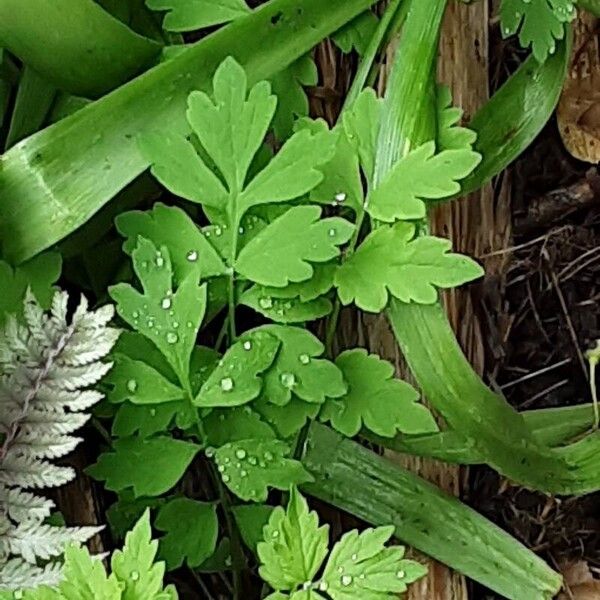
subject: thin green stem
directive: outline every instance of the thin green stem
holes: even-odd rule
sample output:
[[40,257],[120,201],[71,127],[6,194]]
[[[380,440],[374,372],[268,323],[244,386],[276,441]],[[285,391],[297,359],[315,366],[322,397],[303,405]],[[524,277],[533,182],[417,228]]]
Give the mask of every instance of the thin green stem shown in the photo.
[[590,389],[592,398],[594,414],[594,419],[593,430],[597,430],[600,425],[600,410],[598,402],[598,397],[596,379],[596,366],[598,363],[598,359],[594,357],[589,359],[590,381]]

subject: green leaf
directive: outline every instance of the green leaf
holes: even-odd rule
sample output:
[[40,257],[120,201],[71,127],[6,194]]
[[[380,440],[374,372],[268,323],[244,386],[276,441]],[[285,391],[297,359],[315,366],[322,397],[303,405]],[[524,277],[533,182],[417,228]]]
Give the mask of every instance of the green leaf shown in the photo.
[[169,31],[182,32],[223,24],[234,20],[251,12],[244,0],[147,0],[146,4],[151,10],[168,11],[163,22],[163,28]]
[[272,428],[261,419],[261,415],[253,411],[249,406],[213,410],[209,415],[203,418],[204,428],[206,432],[206,441],[210,446],[218,447],[230,442],[248,439],[272,439],[276,437]]
[[261,504],[255,504],[253,505],[242,505],[233,507],[232,511],[242,538],[247,547],[255,553],[257,552],[257,544],[263,540],[263,529],[267,524],[274,510],[272,506]]
[[342,115],[343,125],[347,138],[359,156],[360,162],[368,181],[372,186],[375,167],[375,156],[383,106],[382,100],[378,98],[373,88],[365,88],[356,100]]
[[470,149],[444,150],[436,154],[435,142],[431,141],[418,147],[399,160],[377,187],[372,191],[367,199],[367,210],[372,217],[381,221],[390,222],[399,219],[411,220],[425,218],[427,205],[423,200],[439,200],[453,195],[460,191],[459,180],[468,176],[481,161],[481,156]]
[[544,62],[550,54],[555,54],[556,40],[563,40],[565,33],[565,24],[573,20],[577,14],[572,0],[502,0],[501,7],[501,25],[503,37],[507,37],[518,32],[521,45],[526,48],[531,46],[533,54],[539,62]]
[[195,399],[193,404],[203,407],[232,407],[246,404],[258,396],[262,386],[262,375],[273,363],[280,343],[277,338],[266,331],[255,331],[244,335],[242,339],[229,348],[217,367],[211,374]]
[[114,360],[114,365],[111,371],[104,379],[104,383],[112,386],[111,391],[106,395],[109,401],[115,403],[129,401],[134,404],[157,404],[184,399],[185,395],[184,390],[170,382],[157,371],[144,362],[133,360],[125,355],[115,355]]
[[187,402],[169,402],[157,405],[135,405],[127,401],[120,406],[112,423],[111,434],[116,437],[128,437],[137,433],[140,438],[147,438],[157,433],[167,431],[170,427],[172,421],[181,414],[187,414]]
[[299,432],[309,419],[315,419],[321,408],[318,404],[306,402],[292,395],[292,399],[284,406],[279,406],[272,403],[265,395],[261,395],[254,403],[254,409],[260,413],[266,422],[275,428],[280,437],[285,438],[289,438]]
[[278,323],[295,324],[312,321],[330,314],[333,308],[332,303],[326,298],[317,298],[307,301],[296,298],[285,299],[273,297],[268,291],[278,288],[265,288],[261,286],[254,286],[241,295],[238,303],[248,306],[269,319]]
[[354,600],[358,597],[362,600],[391,600],[407,590],[407,585],[425,576],[427,572],[426,567],[413,561],[403,559],[404,547],[385,548],[385,544],[393,536],[394,526],[365,530],[359,534],[356,530],[346,533],[332,550],[321,580],[322,588],[326,589],[333,600]]
[[160,251],[151,241],[140,237],[136,248],[133,252],[134,268],[145,292],[141,293],[128,284],[118,284],[109,289],[111,297],[117,302],[117,312],[129,325],[152,341],[165,357],[183,385],[188,383],[190,358],[196,339],[197,333],[205,311],[207,290],[206,284],[199,288],[196,275],[192,273],[183,280],[177,290],[173,293],[173,275],[169,251],[166,246],[161,246]]
[[300,197],[309,192],[323,180],[323,173],[318,167],[327,163],[332,157],[335,150],[335,135],[328,131],[324,131],[313,135],[309,130],[303,130],[294,134],[285,144],[272,160],[248,185],[240,198],[240,205],[245,210],[253,206],[270,203],[289,201]]
[[386,437],[393,437],[398,432],[406,434],[423,434],[439,431],[436,423],[429,410],[418,402],[419,394],[411,385],[394,377],[394,365],[374,354],[369,354],[365,349],[356,349],[343,352],[336,360],[336,364],[343,373],[348,385],[348,392],[344,397],[333,400],[328,400],[322,411],[321,419],[332,423],[334,428],[350,438],[357,435],[363,426],[376,434]]
[[230,192],[237,193],[243,189],[249,167],[264,139],[274,114],[277,102],[276,97],[271,94],[270,84],[264,81],[256,84],[248,94],[246,72],[233,58],[229,57],[218,67],[213,80],[213,99],[203,92],[193,92],[188,99],[188,120],[203,146],[215,163],[227,183]]
[[337,217],[321,219],[322,208],[310,205],[293,207],[278,218],[249,242],[240,253],[237,259],[235,268],[240,274],[254,282],[267,286],[284,287],[291,282],[300,282],[311,278],[314,272],[311,262],[326,262],[340,255],[339,246],[347,242],[352,236],[354,226],[346,220]]
[[242,500],[256,502],[266,502],[269,488],[285,490],[294,485],[312,481],[312,477],[297,460],[288,458],[290,450],[288,445],[278,440],[249,439],[226,444],[215,451],[214,457],[223,481],[232,492]]
[[258,544],[257,550],[261,565],[258,570],[262,578],[274,589],[280,591],[292,590],[314,579],[328,553],[328,526],[320,526],[317,513],[309,510],[307,502],[294,487],[291,492],[287,508],[278,507],[274,510],[264,531],[264,540]]
[[334,42],[344,53],[348,53],[355,49],[360,56],[363,56],[374,33],[377,28],[378,20],[374,13],[369,10],[360,15],[351,21],[332,36]]
[[113,451],[101,455],[96,463],[88,468],[87,472],[96,479],[105,481],[105,487],[112,491],[120,491],[132,486],[136,497],[145,496],[157,496],[170,490],[180,479],[200,448],[194,444],[164,436],[159,436],[154,438],[142,439],[135,437],[119,439],[114,442]]
[[180,284],[188,275],[195,273],[198,277],[207,278],[214,277],[226,274],[226,267],[217,251],[201,232],[198,227],[184,211],[176,207],[170,207],[158,202],[150,211],[130,211],[119,215],[115,220],[118,231],[127,238],[123,248],[129,255],[133,252],[137,244],[138,236],[151,240],[157,247],[168,246],[172,265],[175,282]]
[[61,597],[65,600],[93,599],[102,600],[115,600],[121,598],[121,589],[119,583],[114,575],[108,577],[102,562],[92,557],[87,548],[70,545],[65,551],[65,561],[62,573],[64,579],[59,586]]
[[311,333],[303,328],[278,325],[267,325],[253,331],[267,332],[281,341],[281,347],[273,365],[264,378],[264,394],[272,404],[284,406],[292,399],[292,393],[307,402],[322,404],[327,397],[333,398],[342,396],[347,390],[341,371],[331,361],[317,358],[324,353],[324,345]]
[[251,289],[260,289],[264,296],[280,299],[295,299],[297,298],[303,302],[314,300],[327,293],[333,288],[334,275],[338,265],[334,263],[320,264],[318,263],[313,266],[313,274],[311,278],[297,283],[292,283],[284,287],[256,286]]
[[184,137],[167,131],[144,134],[139,140],[140,151],[142,155],[151,165],[151,172],[158,181],[176,195],[193,202],[200,203],[220,210],[224,208],[227,198],[227,191],[219,179],[210,169],[199,155],[193,145]]
[[359,308],[372,312],[379,312],[387,305],[389,294],[404,302],[414,302],[422,304],[431,304],[437,301],[437,288],[448,288],[460,285],[483,275],[483,269],[473,260],[464,256],[447,252],[451,249],[450,241],[430,236],[414,238],[415,226],[407,223],[398,223],[392,227],[381,227],[370,234],[356,252],[337,271],[335,281],[341,301],[346,305],[354,301]]
[[62,265],[61,255],[57,253],[44,253],[15,268],[0,259],[0,287],[2,291],[0,298],[0,326],[4,323],[7,314],[15,314],[22,317],[23,301],[27,290],[29,287],[43,309],[49,309],[55,290],[54,285],[60,276]]
[[463,114],[463,110],[452,105],[452,96],[449,87],[442,85],[438,85],[437,94],[437,118],[438,122],[437,143],[437,147],[438,151],[450,150],[471,149],[477,138],[477,134],[473,131],[467,128],[458,125],[461,121]]
[[111,560],[112,571],[123,585],[122,600],[177,600],[177,593],[170,587],[163,591],[163,579],[165,568],[164,563],[155,563],[158,542],[151,539],[151,532],[149,510],[147,510],[131,532],[126,535],[124,549],[113,553]]
[[167,533],[159,541],[159,555],[161,559],[165,560],[168,570],[174,570],[185,563],[192,568],[197,567],[213,554],[217,546],[218,528],[218,522],[215,505],[196,501],[186,498],[177,498],[162,506],[155,521],[155,527],[159,530]]
[[119,494],[118,501],[111,505],[106,512],[112,535],[119,539],[123,539],[127,533],[143,515],[147,508],[154,509],[162,505],[166,500],[162,498],[142,498],[136,499],[130,490]]

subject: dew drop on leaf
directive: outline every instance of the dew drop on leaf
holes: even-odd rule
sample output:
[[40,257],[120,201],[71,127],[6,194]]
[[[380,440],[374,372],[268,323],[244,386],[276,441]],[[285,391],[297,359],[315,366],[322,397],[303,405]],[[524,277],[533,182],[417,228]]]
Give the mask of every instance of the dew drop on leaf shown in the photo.
[[214,457],[215,453],[215,448],[213,447],[207,447],[205,451],[205,455],[209,458],[210,458]]
[[127,390],[132,393],[136,392],[138,385],[136,380],[134,379],[130,379],[129,381],[128,379],[126,386],[127,386]]
[[243,344],[243,346],[244,350],[248,351],[252,349],[252,343],[249,341],[245,341]]
[[259,299],[259,306],[264,309],[267,309],[272,308],[273,304],[273,300],[269,297],[263,297]]
[[218,237],[222,235],[222,228],[219,226],[217,226],[214,231],[216,236]]
[[248,459],[249,464],[253,465],[253,466],[257,465],[257,461],[256,457],[252,456],[251,455]]
[[244,449],[240,448],[241,449],[237,449],[235,453],[237,458],[241,460],[245,459],[247,455],[246,451]]
[[137,571],[132,571],[130,575],[130,577],[132,581],[136,581],[139,580],[140,576],[139,572]]
[[228,392],[234,389],[234,382],[232,378],[228,377],[221,379],[220,385],[221,389],[225,392]]
[[162,268],[164,264],[164,259],[160,253],[157,253],[156,259],[155,263],[158,268]]
[[240,476],[243,478],[247,477],[248,474],[246,470],[242,470],[240,473]]
[[23,597],[23,592],[20,590],[16,590],[13,595],[13,597],[17,600],[21,600]]
[[187,253],[186,258],[189,262],[196,262],[198,259],[198,252],[194,250],[191,250]]
[[402,579],[405,577],[405,572],[403,570],[399,570],[396,574],[397,578]]
[[304,365],[306,365],[310,363],[310,356],[307,354],[301,354],[299,357],[299,361]]
[[352,561],[356,561],[358,557],[356,553],[352,555],[351,558]]
[[152,417],[156,416],[156,409],[152,408],[150,411],[150,414]]
[[274,530],[276,531],[273,531],[272,536],[273,538],[277,538],[281,535],[280,534],[279,530]]
[[170,308],[172,303],[171,299],[167,297],[165,297],[161,302],[161,307],[166,310]]
[[272,453],[268,451],[266,453],[265,451],[264,457],[266,461],[272,461],[273,459],[274,458]]
[[167,342],[170,344],[175,344],[178,342],[179,338],[176,332],[168,332],[167,335]]
[[329,237],[335,237],[337,232],[336,231],[334,228],[330,228],[328,232]]
[[293,388],[294,387],[296,383],[296,379],[294,374],[293,373],[285,372],[287,373],[282,373],[280,377],[280,380],[283,386],[289,389]]
[[335,201],[339,203],[341,203],[345,201],[347,197],[346,193],[342,192],[340,192],[335,195]]
[[325,581],[321,581],[318,586],[320,591],[326,592],[328,589],[328,583]]
[[230,476],[225,474],[222,477],[222,479],[224,483],[228,483],[230,480]]
[[341,582],[342,586],[347,587],[351,585],[353,581],[353,580],[352,576],[346,574],[341,577]]
[[218,470],[220,473],[224,473],[225,469],[224,465],[220,465],[218,466]]

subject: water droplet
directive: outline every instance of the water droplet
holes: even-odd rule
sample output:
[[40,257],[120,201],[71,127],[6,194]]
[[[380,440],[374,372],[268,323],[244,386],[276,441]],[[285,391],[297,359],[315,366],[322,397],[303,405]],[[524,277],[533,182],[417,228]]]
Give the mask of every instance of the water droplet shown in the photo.
[[193,323],[190,321],[189,320],[186,324],[187,327],[189,328],[193,328]]
[[198,252],[194,250],[190,250],[186,255],[186,259],[190,262],[196,262],[198,259]]
[[351,585],[353,581],[353,577],[350,575],[346,575],[348,574],[341,576],[341,582],[342,586],[347,587]]
[[222,477],[222,479],[224,483],[228,483],[230,480],[230,476],[225,474]]
[[272,453],[268,451],[267,450],[264,454],[264,457],[266,461],[272,461],[273,459],[274,458]]
[[244,350],[248,351],[252,349],[252,345],[251,341],[245,341],[243,344],[243,346]]
[[327,591],[329,586],[327,582],[325,581],[321,581],[318,586],[320,591],[326,592]]
[[206,448],[205,453],[208,458],[210,458],[214,457],[216,451],[214,447],[210,447],[210,446]]
[[152,417],[156,416],[156,409],[152,408],[150,411],[150,414]]
[[279,530],[274,530],[276,531],[273,531],[272,536],[273,538],[277,538],[281,535],[280,534]]
[[285,372],[287,373],[282,373],[280,376],[280,380],[283,386],[289,389],[293,388],[294,387],[296,383],[296,379],[294,374],[293,373]]
[[153,328],[155,323],[153,319],[149,319],[147,323],[147,325],[149,328]]
[[170,344],[174,344],[178,342],[179,338],[176,332],[168,332],[167,335],[167,342]]
[[250,456],[248,459],[249,464],[253,465],[253,466],[257,465],[257,458],[253,456]]
[[340,574],[344,572],[344,568],[343,566],[339,566],[338,569],[338,571]]
[[336,233],[336,229],[332,228],[328,231],[329,238],[330,237],[335,237],[337,232]]
[[214,231],[216,236],[218,237],[222,235],[222,228],[220,226],[216,226]]
[[245,459],[247,455],[247,453],[244,449],[240,448],[241,449],[237,449],[235,453],[236,457],[241,460]]
[[136,311],[135,310],[132,314],[133,318],[136,319],[139,317],[139,313]]
[[405,573],[403,570],[399,570],[396,574],[397,578],[402,579],[404,578],[406,574]]
[[218,466],[218,470],[220,473],[224,473],[225,471],[225,467],[224,465],[220,465]]
[[248,474],[246,470],[242,470],[240,473],[240,476],[243,478],[247,477]]
[[308,590],[311,588],[312,584],[312,582],[310,581],[305,581],[302,586],[303,590]]
[[24,594],[23,591],[20,590],[16,590],[13,595],[13,596],[16,600],[20,600],[22,599]]
[[310,359],[311,360],[309,355],[304,353],[299,356],[299,361],[304,365],[306,365],[310,363]]
[[241,235],[243,235],[245,230],[244,231],[244,227],[240,226],[238,231],[239,231],[240,236]]
[[161,307],[164,309],[168,309],[171,307],[172,303],[171,299],[167,297],[165,297],[161,302]]
[[264,297],[259,299],[259,306],[264,309],[268,309],[272,307],[273,306],[273,302],[271,298],[269,297]]
[[137,381],[134,379],[130,379],[129,381],[128,379],[126,386],[127,386],[127,390],[132,393],[136,392],[136,391],[138,387]]
[[351,559],[352,561],[356,561],[358,559],[358,555],[355,553],[356,554],[352,554]]
[[164,264],[164,259],[160,253],[157,253],[155,263],[158,268],[162,268]]
[[228,377],[221,379],[220,385],[221,389],[225,392],[229,392],[229,391],[233,390],[234,384],[234,382],[232,378]]
[[175,329],[179,328],[179,323],[175,321],[172,324],[172,325]]
[[139,580],[140,576],[139,572],[137,571],[132,571],[130,575],[130,577],[132,581],[136,581]]

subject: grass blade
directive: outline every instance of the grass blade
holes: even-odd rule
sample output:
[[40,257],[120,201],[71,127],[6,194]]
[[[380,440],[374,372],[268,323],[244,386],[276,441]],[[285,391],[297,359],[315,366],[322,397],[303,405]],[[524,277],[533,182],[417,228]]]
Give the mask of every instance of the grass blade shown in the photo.
[[395,524],[397,538],[512,600],[536,600],[552,598],[561,587],[561,578],[533,553],[492,523],[454,498],[394,463],[343,437],[323,425],[313,424],[307,442],[307,453],[303,462],[317,481],[302,488],[307,492],[374,525]]
[[148,166],[137,149],[136,137],[142,132],[162,128],[186,132],[185,109],[187,95],[194,89],[208,89],[214,69],[228,55],[233,55],[245,68],[251,83],[263,79],[287,66],[321,40],[373,4],[374,0],[273,0],[260,9],[211,35],[169,62],[160,65],[98,101],[18,144],[3,156],[3,168],[0,174],[0,219],[3,223],[4,254],[10,260],[20,263],[63,238],[86,221]]

